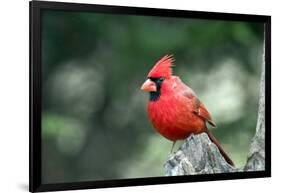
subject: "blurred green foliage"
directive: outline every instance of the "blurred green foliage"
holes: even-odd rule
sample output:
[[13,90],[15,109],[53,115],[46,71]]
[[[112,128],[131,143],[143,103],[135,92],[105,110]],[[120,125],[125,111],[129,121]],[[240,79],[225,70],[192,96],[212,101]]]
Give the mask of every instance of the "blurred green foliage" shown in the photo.
[[147,118],[146,107],[148,96],[139,89],[149,70],[157,60],[166,54],[173,54],[175,58],[175,64],[174,73],[180,76],[182,80],[192,88],[208,108],[218,126],[213,132],[239,167],[245,162],[251,139],[254,134],[257,116],[259,84],[262,57],[263,37],[263,25],[258,23],[211,20],[119,15],[55,11],[44,10],[42,24],[42,67],[43,79],[42,84],[43,94],[42,131],[42,183],[50,183],[159,176],[163,176],[163,165],[168,156],[172,143],[155,133]]

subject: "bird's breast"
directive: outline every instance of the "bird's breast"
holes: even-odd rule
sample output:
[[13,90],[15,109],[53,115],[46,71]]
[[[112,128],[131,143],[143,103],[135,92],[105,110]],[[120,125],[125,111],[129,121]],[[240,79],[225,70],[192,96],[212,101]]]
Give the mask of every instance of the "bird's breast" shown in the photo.
[[199,133],[205,125],[204,121],[195,115],[192,111],[191,107],[189,108],[190,105],[187,102],[183,103],[176,98],[161,98],[160,100],[148,103],[148,117],[156,131],[166,138],[173,141],[181,139],[185,139],[187,137],[192,133]]

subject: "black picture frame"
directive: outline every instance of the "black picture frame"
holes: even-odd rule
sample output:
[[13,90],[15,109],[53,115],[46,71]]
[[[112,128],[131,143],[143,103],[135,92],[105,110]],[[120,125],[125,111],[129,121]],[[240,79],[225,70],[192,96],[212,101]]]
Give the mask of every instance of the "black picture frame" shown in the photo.
[[[193,182],[204,181],[225,180],[250,178],[271,177],[271,17],[264,15],[256,15],[209,12],[177,10],[149,8],[116,6],[73,3],[29,1],[30,11],[30,102],[30,137],[29,188],[29,192],[69,190],[96,188],[116,187],[159,184]],[[265,142],[265,171],[242,172],[232,173],[209,174],[185,176],[161,177],[153,177],[133,179],[108,180],[104,181],[91,181],[67,183],[45,184],[41,184],[41,104],[42,102],[41,73],[41,16],[42,10],[53,10],[107,13],[140,15],[151,16],[159,16],[185,18],[197,18],[215,20],[238,21],[260,22],[265,24],[265,79],[265,123],[266,127]]]

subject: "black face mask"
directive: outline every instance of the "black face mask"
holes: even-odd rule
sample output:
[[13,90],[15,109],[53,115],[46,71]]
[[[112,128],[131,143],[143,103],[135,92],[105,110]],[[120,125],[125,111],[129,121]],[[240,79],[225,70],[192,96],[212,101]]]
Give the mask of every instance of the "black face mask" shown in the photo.
[[164,78],[148,78],[156,84],[156,86],[157,90],[155,92],[151,92],[149,93],[150,95],[149,100],[152,101],[156,101],[160,98],[161,92],[161,87],[164,80]]

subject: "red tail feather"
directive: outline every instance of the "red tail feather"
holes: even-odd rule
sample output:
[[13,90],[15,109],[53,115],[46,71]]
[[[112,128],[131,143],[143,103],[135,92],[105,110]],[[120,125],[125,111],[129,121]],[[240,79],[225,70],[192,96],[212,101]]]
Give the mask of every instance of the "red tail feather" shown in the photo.
[[219,142],[218,141],[211,132],[207,129],[206,128],[206,132],[210,139],[218,148],[220,152],[226,161],[228,163],[232,166],[234,166],[234,163],[231,159],[226,153],[223,149]]

